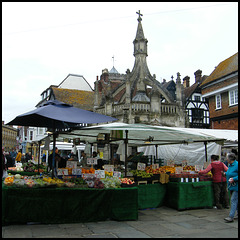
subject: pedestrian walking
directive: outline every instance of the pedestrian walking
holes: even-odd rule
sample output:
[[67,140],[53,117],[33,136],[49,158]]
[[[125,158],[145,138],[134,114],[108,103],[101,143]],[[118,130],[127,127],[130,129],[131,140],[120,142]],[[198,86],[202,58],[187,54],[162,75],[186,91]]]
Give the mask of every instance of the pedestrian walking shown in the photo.
[[15,166],[15,161],[17,154],[17,153],[13,148],[11,152],[10,151],[11,158],[12,156],[13,166]]
[[20,163],[21,161],[22,155],[21,150],[19,150],[15,160],[16,160],[17,163]]
[[[233,153],[228,153],[227,155],[227,159],[228,163],[229,163],[227,172],[223,173],[223,175],[225,175],[227,179],[228,189],[230,191],[231,195],[231,207],[230,211],[229,216],[224,219],[227,222],[232,222],[235,220],[233,219],[238,219],[238,162],[236,159],[236,155]],[[236,217],[235,215],[236,212]]]
[[212,180],[213,184],[213,189],[215,202],[216,206],[218,209],[222,209],[223,206],[222,205],[220,202],[220,197],[222,192],[223,199],[223,203],[225,208],[229,208],[229,198],[227,190],[227,183],[226,176],[225,178],[222,174],[223,171],[227,171],[228,169],[224,163],[220,161],[219,160],[219,156],[217,155],[211,155],[211,163],[205,170],[199,171],[199,174],[203,173],[207,173],[210,171],[212,172],[213,176]]
[[5,155],[7,162],[7,168],[12,167],[13,167],[13,161],[11,156],[9,152],[6,152]]

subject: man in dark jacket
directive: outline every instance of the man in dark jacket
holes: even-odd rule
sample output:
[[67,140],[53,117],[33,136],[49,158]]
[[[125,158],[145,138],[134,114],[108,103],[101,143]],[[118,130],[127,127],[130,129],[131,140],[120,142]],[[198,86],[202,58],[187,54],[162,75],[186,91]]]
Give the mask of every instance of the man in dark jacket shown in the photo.
[[[57,166],[61,160],[61,157],[58,152],[58,148],[56,146],[55,151],[55,155],[54,168],[56,168],[56,161],[58,163]],[[49,155],[48,161],[48,165],[50,169],[51,170],[52,170],[52,166],[53,152]]]
[[7,160],[7,168],[12,167],[13,167],[13,161],[11,156],[9,152],[6,152],[5,156]]
[[26,162],[29,162],[27,161],[32,160],[31,152],[27,152],[29,153],[26,153],[25,158]]

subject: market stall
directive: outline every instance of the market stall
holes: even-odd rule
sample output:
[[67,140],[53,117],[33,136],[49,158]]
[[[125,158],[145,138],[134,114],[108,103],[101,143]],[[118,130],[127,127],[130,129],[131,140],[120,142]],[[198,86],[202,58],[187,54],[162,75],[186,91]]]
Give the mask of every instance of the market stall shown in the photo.
[[166,184],[157,183],[155,184],[148,184],[138,185],[138,209],[155,208],[163,206],[164,204],[166,194],[167,186]]
[[[116,123],[82,128],[71,132],[59,132],[57,139],[61,141],[65,138],[74,139],[78,138],[88,143],[93,143],[99,140],[99,134],[104,134],[100,144],[118,143],[123,140],[123,148],[121,151],[124,155],[123,159],[125,163],[122,171],[117,170],[114,165],[104,165],[104,170],[96,170],[92,167],[96,164],[96,159],[92,158],[88,158],[88,168],[83,168],[68,160],[66,168],[58,168],[55,177],[41,175],[39,180],[24,176],[21,180],[13,180],[10,178],[5,179],[3,191],[3,204],[4,212],[2,213],[3,223],[7,224],[15,222],[39,222],[46,223],[75,222],[96,221],[105,220],[109,218],[117,220],[137,220],[137,210],[141,209],[161,206],[166,202],[166,198],[178,197],[182,194],[186,195],[187,190],[181,192],[177,187],[173,190],[177,195],[170,196],[168,190],[173,186],[177,186],[186,185],[178,182],[171,183],[175,177],[183,180],[184,184],[189,179],[195,180],[197,184],[191,183],[195,186],[201,185],[198,181],[192,165],[190,169],[185,168],[187,163],[182,164],[182,173],[174,164],[174,162],[167,162],[166,166],[147,166],[147,163],[137,163],[137,167],[136,172],[129,170],[127,163],[128,151],[129,147],[145,144],[179,144],[195,142],[204,142],[223,141],[223,139],[188,133],[166,127],[147,126],[140,124],[128,124]],[[19,194],[23,196],[18,205],[19,209],[15,207],[11,210],[11,206]],[[30,206],[35,206],[41,204],[41,208],[33,211],[30,210]],[[85,186],[77,187],[79,181],[83,181]],[[201,207],[204,205],[201,203],[195,203],[194,207]],[[19,210],[23,217],[19,216],[14,217]],[[184,177],[177,176],[181,173],[185,174]],[[209,188],[207,194],[212,194],[211,190]],[[199,194],[199,199],[204,196]],[[101,205],[106,205],[103,209]],[[126,186],[130,183],[131,187]],[[188,193],[195,194],[193,191]],[[183,209],[181,206],[176,208]],[[29,204],[25,207],[26,202]],[[172,207],[176,207],[173,203]],[[177,174],[173,176],[170,174]]]
[[70,223],[84,222],[101,221],[109,219],[118,220],[138,220],[138,210],[137,206],[138,192],[137,188],[101,189],[94,189],[87,188],[83,189],[77,188],[57,188],[53,187],[45,188],[22,188],[3,186],[2,191],[2,225],[13,224],[25,224],[29,222],[37,222],[45,224]]
[[178,210],[181,210],[197,208],[208,208],[206,207],[212,208],[214,203],[214,198],[212,188],[212,182],[210,181],[202,181],[200,182],[168,182],[167,186],[166,205],[169,207],[174,208]]

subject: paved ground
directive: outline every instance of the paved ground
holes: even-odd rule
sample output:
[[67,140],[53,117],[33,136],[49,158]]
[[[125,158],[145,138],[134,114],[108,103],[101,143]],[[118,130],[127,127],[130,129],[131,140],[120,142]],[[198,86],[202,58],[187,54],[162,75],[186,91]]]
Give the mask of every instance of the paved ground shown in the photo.
[[62,224],[15,225],[5,226],[2,227],[2,237],[5,238],[238,238],[238,220],[236,220],[232,223],[226,223],[223,218],[228,217],[229,209],[217,210],[219,209],[202,209],[179,211],[165,207],[153,209],[139,210],[139,216],[137,221],[107,221],[86,223]]

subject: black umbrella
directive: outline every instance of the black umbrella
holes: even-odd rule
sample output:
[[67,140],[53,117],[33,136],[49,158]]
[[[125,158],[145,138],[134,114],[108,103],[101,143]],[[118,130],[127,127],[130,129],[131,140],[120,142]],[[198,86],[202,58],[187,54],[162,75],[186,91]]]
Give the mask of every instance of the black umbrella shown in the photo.
[[8,123],[6,124],[9,125],[30,126],[37,127],[45,127],[53,132],[53,154],[52,169],[54,169],[55,150],[55,146],[57,134],[58,131],[67,130],[80,125],[81,124],[89,124],[109,122],[116,121],[117,119],[112,117],[85,110],[78,108],[76,108],[71,105],[61,102],[57,100],[50,100],[34,110],[17,116],[17,117]]

